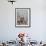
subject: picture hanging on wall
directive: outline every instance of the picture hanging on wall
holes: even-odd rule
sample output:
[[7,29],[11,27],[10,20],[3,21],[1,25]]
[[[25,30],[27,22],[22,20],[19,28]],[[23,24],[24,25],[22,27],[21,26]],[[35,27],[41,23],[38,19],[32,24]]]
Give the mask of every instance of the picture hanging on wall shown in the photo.
[[15,8],[15,27],[31,27],[31,9],[29,8]]

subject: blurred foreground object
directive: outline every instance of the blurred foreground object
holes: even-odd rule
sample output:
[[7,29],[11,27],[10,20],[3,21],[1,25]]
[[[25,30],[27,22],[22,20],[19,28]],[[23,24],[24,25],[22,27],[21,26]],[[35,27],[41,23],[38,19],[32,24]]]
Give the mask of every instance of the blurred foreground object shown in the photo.
[[25,33],[24,32],[20,32],[22,33],[19,33],[18,37],[20,38],[20,43],[19,41],[20,45],[21,46],[25,45],[24,40]]

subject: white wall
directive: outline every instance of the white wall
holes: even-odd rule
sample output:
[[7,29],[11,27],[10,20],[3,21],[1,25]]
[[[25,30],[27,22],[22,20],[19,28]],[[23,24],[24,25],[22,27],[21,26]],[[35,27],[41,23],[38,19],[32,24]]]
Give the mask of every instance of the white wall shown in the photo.
[[[10,39],[15,40],[16,38],[18,33],[21,32],[25,32],[30,34],[31,36],[30,37],[34,40],[40,41],[41,40],[46,40],[46,1],[44,0],[17,0],[16,3],[13,4],[13,5],[9,2],[6,0],[0,0],[0,40],[12,40]],[[31,27],[29,28],[16,28],[15,25],[15,8],[31,8]]]

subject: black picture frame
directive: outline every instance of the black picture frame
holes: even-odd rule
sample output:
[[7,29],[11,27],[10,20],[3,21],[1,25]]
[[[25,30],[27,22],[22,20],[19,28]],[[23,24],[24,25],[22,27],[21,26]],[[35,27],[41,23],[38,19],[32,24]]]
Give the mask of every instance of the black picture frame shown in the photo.
[[31,27],[31,8],[15,8],[15,27],[25,27],[23,28],[27,27]]

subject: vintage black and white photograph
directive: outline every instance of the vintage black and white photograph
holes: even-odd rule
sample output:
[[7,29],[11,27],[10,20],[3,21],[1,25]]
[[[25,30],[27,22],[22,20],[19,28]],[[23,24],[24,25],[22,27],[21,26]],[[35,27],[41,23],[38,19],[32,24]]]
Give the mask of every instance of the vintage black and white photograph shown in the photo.
[[31,20],[30,22],[30,15],[31,17],[30,12],[30,8],[16,8],[15,10],[16,12],[15,19],[16,17],[15,22],[15,26],[20,27],[29,27],[30,25]]

